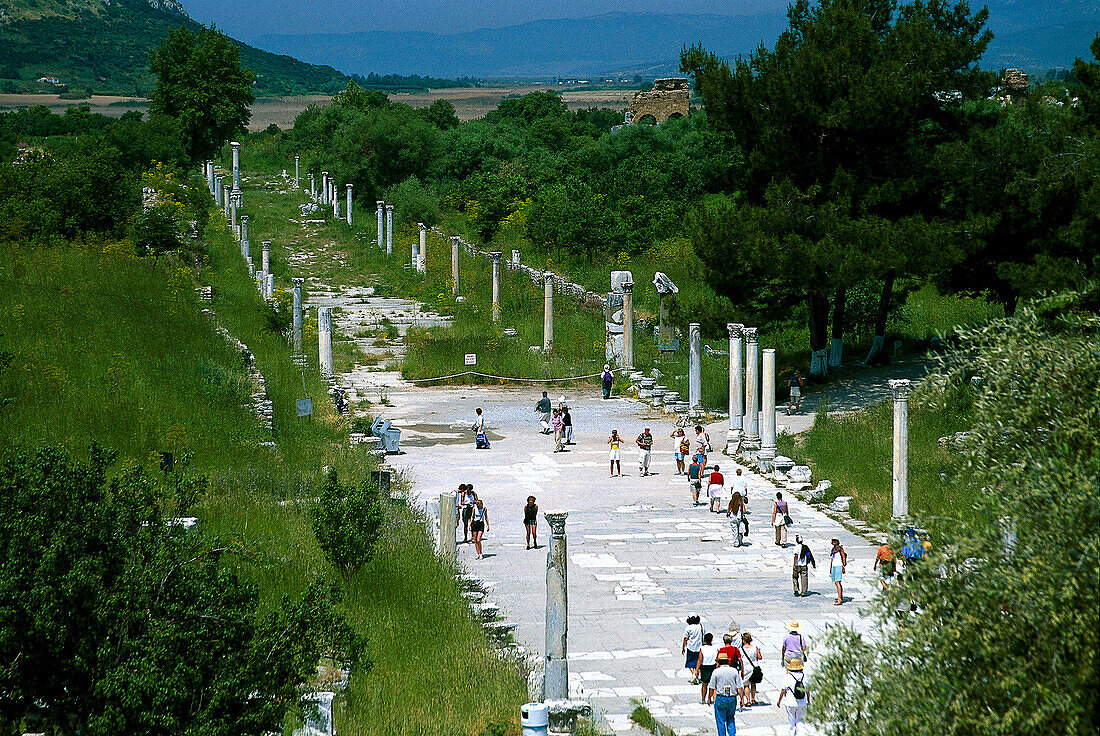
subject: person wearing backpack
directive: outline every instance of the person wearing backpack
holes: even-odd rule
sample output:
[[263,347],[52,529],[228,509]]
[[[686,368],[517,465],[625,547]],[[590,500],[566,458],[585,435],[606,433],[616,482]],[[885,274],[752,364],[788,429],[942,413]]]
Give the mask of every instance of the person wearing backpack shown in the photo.
[[794,555],[792,576],[795,597],[803,597],[808,596],[808,568],[812,565],[816,571],[816,563],[813,554],[808,545],[804,544],[802,535],[796,535],[795,541],[798,548]]
[[789,736],[799,736],[806,733],[804,721],[805,710],[809,702],[809,694],[805,683],[803,661],[794,658],[789,664],[784,686],[780,693],[776,706],[783,707],[783,701],[787,699],[786,707],[789,727]]

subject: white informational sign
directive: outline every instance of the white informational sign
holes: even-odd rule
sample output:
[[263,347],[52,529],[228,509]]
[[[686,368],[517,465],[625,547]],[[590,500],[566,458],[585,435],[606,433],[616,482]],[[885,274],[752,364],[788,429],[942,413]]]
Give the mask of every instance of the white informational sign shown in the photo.
[[476,364],[476,354],[465,354],[465,365],[471,366]]

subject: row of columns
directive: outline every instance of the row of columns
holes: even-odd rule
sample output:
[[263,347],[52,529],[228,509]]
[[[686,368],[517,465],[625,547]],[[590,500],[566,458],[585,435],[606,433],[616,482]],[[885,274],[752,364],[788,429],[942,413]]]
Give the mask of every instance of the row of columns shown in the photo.
[[758,457],[765,462],[774,459],[776,452],[776,425],[775,418],[776,366],[774,349],[759,350],[758,329],[738,323],[728,323],[727,328],[729,339],[729,394],[728,445],[741,443],[743,447],[759,450]]

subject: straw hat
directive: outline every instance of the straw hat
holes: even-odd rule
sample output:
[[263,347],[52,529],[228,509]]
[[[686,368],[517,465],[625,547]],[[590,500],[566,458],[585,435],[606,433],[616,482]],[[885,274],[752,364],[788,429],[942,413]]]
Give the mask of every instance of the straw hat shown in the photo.
[[803,663],[801,659],[795,658],[790,660],[787,666],[787,669],[792,672],[799,672],[803,671]]
[[796,620],[792,620],[788,625],[788,630],[793,631],[797,631],[800,627],[800,623]]

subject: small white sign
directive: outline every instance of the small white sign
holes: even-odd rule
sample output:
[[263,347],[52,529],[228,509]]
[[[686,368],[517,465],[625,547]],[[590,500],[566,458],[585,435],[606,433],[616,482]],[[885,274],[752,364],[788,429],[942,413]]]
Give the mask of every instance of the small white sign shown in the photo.
[[476,354],[465,354],[465,365],[471,366],[476,364]]

